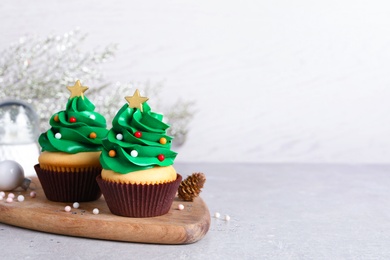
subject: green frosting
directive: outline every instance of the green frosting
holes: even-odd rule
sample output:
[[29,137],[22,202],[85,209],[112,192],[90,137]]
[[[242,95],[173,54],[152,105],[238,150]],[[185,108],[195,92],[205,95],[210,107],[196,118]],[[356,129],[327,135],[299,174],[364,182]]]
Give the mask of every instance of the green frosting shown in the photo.
[[[155,166],[167,166],[172,165],[177,153],[171,150],[171,145],[172,137],[166,135],[166,131],[170,126],[162,121],[163,115],[152,112],[146,101],[143,105],[143,113],[137,108],[130,108],[127,103],[119,110],[112,122],[112,128],[109,132],[106,140],[103,140],[103,150],[100,159],[103,168],[122,174],[145,169],[151,168]],[[111,150],[115,151],[115,156],[111,157],[109,153]],[[142,137],[136,137],[136,132],[140,132]],[[161,138],[166,140],[165,144],[159,142]]]
[[[94,111],[95,107],[89,99],[85,97],[78,96],[68,99],[65,111],[61,111],[53,115],[50,120],[51,128],[46,132],[41,134],[38,141],[43,151],[72,153],[102,151],[102,141],[106,136],[108,132],[106,128],[106,121],[104,117],[98,113]],[[91,138],[90,133],[95,133],[97,138]]]

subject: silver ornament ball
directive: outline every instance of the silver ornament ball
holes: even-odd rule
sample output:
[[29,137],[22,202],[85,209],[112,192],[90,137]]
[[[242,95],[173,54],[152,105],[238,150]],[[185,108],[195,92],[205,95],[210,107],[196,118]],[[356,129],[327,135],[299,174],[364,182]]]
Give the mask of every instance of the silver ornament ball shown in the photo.
[[6,191],[10,191],[15,189],[19,187],[22,187],[23,189],[27,189],[31,181],[28,179],[24,177],[24,171],[21,165],[18,163],[14,161],[10,160],[5,160],[0,162],[0,190]]

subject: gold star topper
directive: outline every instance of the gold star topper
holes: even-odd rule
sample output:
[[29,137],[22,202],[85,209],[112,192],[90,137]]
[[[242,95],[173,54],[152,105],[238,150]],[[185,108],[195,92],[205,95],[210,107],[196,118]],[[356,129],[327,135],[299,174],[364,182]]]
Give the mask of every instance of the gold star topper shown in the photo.
[[78,97],[81,96],[84,100],[84,92],[89,88],[85,86],[82,86],[79,80],[77,80],[74,86],[67,86],[67,88],[71,93],[71,95],[69,99],[74,97]]
[[139,90],[137,88],[136,90],[133,95],[134,96],[126,96],[125,98],[129,104],[129,107],[132,108],[137,108],[142,112],[143,112],[143,108],[142,104],[148,100],[150,98],[140,96]]

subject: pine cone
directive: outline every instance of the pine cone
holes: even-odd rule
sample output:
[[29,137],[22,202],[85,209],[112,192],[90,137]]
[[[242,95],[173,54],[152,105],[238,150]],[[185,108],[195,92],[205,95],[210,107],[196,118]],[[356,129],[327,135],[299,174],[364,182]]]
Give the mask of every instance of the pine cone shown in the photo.
[[180,183],[180,185],[178,189],[178,196],[185,201],[193,201],[194,198],[198,196],[202,189],[206,180],[205,175],[202,173],[193,173],[193,174],[189,176],[184,180]]

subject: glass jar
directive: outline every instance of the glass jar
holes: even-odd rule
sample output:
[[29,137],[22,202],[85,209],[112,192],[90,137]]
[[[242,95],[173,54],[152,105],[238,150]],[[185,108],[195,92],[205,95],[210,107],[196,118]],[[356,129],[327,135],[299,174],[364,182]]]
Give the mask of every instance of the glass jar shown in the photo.
[[17,100],[0,101],[0,161],[11,160],[18,162],[23,167],[25,175],[28,176],[35,175],[34,165],[38,163],[39,149],[38,141],[39,129],[39,118],[31,105],[25,102]]

